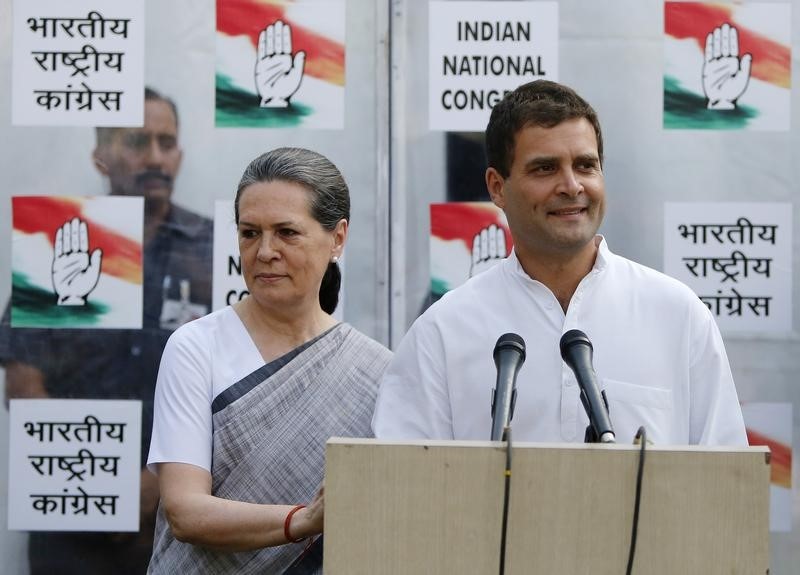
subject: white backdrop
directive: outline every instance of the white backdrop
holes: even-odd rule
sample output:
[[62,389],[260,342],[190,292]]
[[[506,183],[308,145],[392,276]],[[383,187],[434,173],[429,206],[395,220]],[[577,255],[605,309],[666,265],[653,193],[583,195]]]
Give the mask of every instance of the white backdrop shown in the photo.
[[[176,202],[211,217],[214,199],[231,199],[244,166],[259,153],[280,145],[304,145],[329,156],[343,171],[353,195],[353,219],[347,257],[345,319],[368,334],[394,346],[418,313],[428,291],[428,204],[445,200],[445,136],[427,129],[427,2],[420,0],[347,0],[345,129],[341,131],[214,129],[214,0],[146,0],[146,82],[175,99],[181,112],[180,133],[185,155],[175,193]],[[796,119],[800,98],[795,87],[792,91],[793,126],[789,132],[666,131],[662,130],[664,9],[659,0],[560,0],[559,79],[586,97],[599,112],[605,135],[608,213],[602,229],[613,251],[657,269],[662,269],[664,201],[779,201],[793,204],[793,228],[798,231],[797,184],[800,179],[800,131]],[[89,160],[95,137],[90,128],[12,128],[10,90],[0,90],[0,203],[0,238],[10,239],[10,196],[18,194],[103,193],[103,183]],[[792,336],[779,339],[725,338],[741,400],[789,402],[795,407],[794,444],[800,439],[800,312],[795,304]],[[0,410],[0,545],[4,574],[26,574],[24,535],[5,530],[7,442],[7,412]],[[772,536],[772,574],[794,574],[800,561],[798,466],[795,462],[793,496],[795,532]],[[0,0],[0,77],[8,87],[11,77],[10,0]],[[792,74],[797,84],[800,41],[800,0],[792,0]],[[10,286],[10,249],[0,249],[0,301],[7,302]],[[800,285],[800,253],[796,232],[793,253],[795,303]]]

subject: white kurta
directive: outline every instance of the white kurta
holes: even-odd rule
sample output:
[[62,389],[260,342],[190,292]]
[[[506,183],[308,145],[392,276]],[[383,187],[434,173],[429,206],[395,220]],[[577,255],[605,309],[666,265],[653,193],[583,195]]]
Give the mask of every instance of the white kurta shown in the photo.
[[515,254],[446,295],[415,322],[400,345],[382,381],[373,420],[373,430],[378,438],[427,438],[488,440],[491,432],[491,395],[497,376],[492,354],[499,336],[511,331],[525,339],[527,358],[517,378],[517,401],[511,424],[515,441],[582,442],[588,422],[573,372],[561,359],[559,345],[562,334],[574,328],[585,332],[594,346],[594,365],[601,387],[606,390],[611,420],[619,442],[630,443],[640,426],[645,426],[649,440],[659,444],[747,445],[742,415],[721,336],[709,310],[687,286],[656,271],[611,253],[602,239],[594,268],[580,283],[565,314],[551,290],[526,275]]

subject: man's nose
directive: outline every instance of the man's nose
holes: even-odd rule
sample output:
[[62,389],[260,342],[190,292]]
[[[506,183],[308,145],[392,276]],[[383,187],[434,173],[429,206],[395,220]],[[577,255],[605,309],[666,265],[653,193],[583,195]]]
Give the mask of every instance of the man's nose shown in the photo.
[[573,197],[577,196],[583,189],[583,186],[579,180],[575,171],[571,168],[567,168],[562,171],[562,180],[560,184],[560,192]]
[[165,152],[162,148],[157,138],[151,138],[147,147],[146,154],[146,161],[148,166],[159,167],[163,165],[165,156]]

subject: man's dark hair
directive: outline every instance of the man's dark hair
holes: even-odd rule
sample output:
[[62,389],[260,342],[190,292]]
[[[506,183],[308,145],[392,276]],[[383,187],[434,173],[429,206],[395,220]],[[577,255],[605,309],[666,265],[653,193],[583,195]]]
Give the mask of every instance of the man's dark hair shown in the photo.
[[[311,216],[326,230],[333,231],[341,219],[350,220],[350,202],[349,189],[341,173],[333,163],[321,154],[302,148],[284,147],[263,154],[251,162],[246,168],[238,185],[234,203],[235,224],[239,224],[239,206],[241,195],[246,188],[254,184],[262,182],[282,181],[297,184],[309,191]],[[337,263],[330,262],[322,280],[319,296],[321,308],[327,313],[333,313],[337,306],[341,281],[341,273]]]
[[565,121],[583,117],[590,122],[596,132],[598,153],[601,166],[603,161],[603,145],[601,127],[595,110],[571,88],[555,82],[544,80],[537,80],[520,86],[514,91],[509,93],[493,108],[485,134],[486,148],[488,165],[496,170],[504,177],[508,177],[514,154],[515,139],[518,132],[528,126],[537,126],[551,128]]
[[[145,87],[144,98],[145,101],[161,101],[166,103],[172,111],[175,119],[176,129],[179,124],[177,106],[173,100],[154,89],[149,87]],[[98,147],[108,145],[111,141],[115,132],[122,128],[112,127],[96,127],[96,138]]]

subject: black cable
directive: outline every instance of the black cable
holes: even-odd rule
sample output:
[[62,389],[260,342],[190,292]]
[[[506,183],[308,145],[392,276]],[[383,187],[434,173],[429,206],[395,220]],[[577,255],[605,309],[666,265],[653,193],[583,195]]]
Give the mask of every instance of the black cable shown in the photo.
[[511,430],[510,426],[506,426],[503,435],[506,442],[506,463],[504,472],[505,478],[503,513],[501,529],[500,555],[499,574],[504,575],[505,563],[506,538],[509,508],[512,451],[511,448]]
[[635,552],[637,537],[642,484],[646,445],[646,431],[643,426],[638,429],[634,442],[640,441],[640,454],[638,466],[635,496],[635,502],[632,526],[631,539],[626,574],[631,575]]

